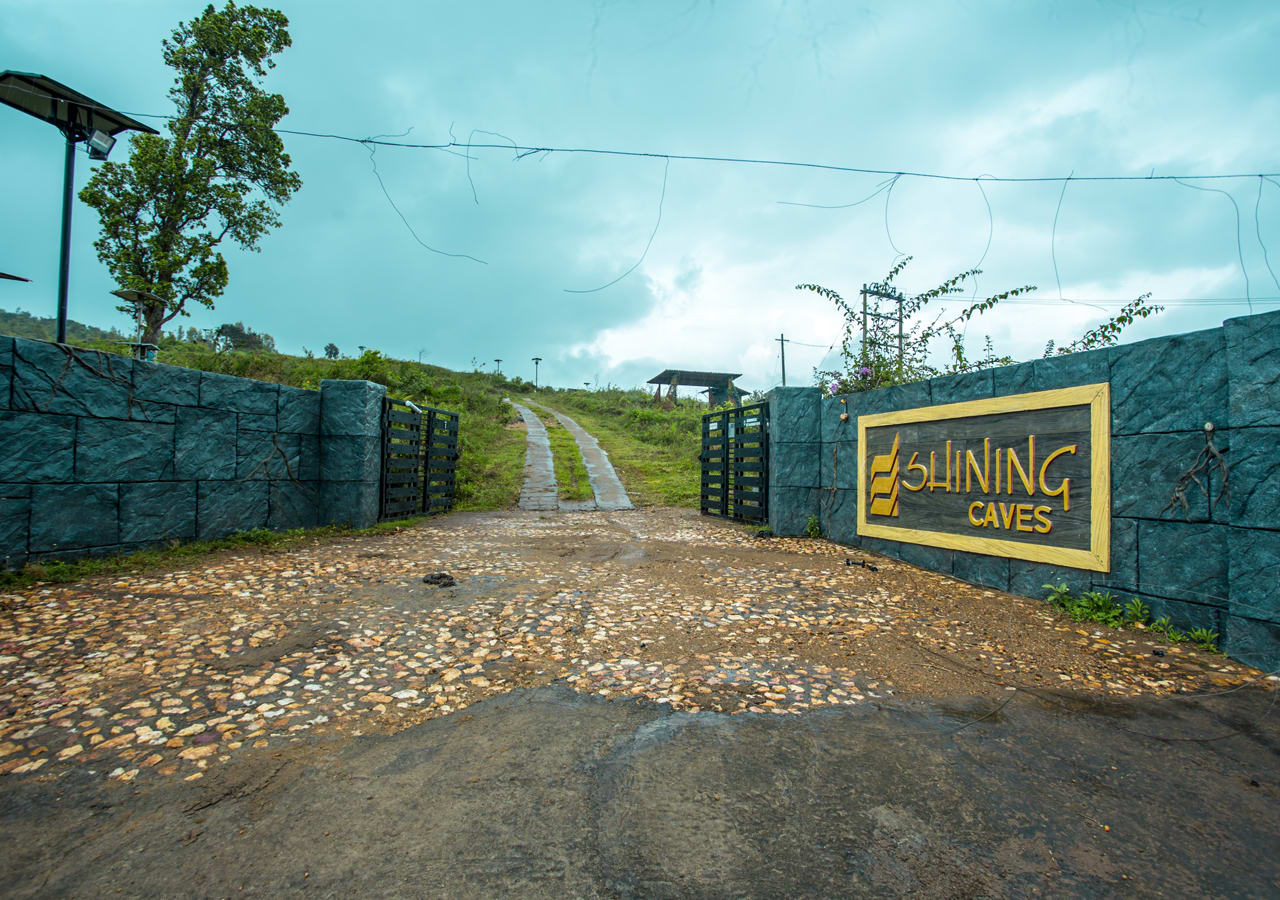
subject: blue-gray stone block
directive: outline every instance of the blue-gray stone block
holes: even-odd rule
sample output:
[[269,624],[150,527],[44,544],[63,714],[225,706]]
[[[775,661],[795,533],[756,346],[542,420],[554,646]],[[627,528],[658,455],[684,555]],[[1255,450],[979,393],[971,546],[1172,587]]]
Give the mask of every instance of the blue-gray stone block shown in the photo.
[[24,497],[0,497],[0,569],[20,569],[26,562],[29,527],[30,499]]
[[[1184,513],[1180,503],[1170,510],[1161,512],[1169,503],[1180,476],[1192,466],[1205,445],[1203,432],[1131,435],[1112,438],[1111,446],[1112,515],[1124,517],[1163,518],[1184,521],[1208,521],[1210,517],[1209,501],[1193,482],[1185,492],[1189,512]],[[1218,486],[1209,480],[1205,482],[1215,491]]]
[[278,400],[278,385],[217,373],[204,372],[201,378],[199,393],[199,405],[208,408],[227,410],[245,414],[274,416]]
[[952,550],[952,575],[963,581],[982,586],[1005,591],[1009,590],[1010,562],[1008,558]]
[[1280,531],[1239,528],[1232,528],[1228,536],[1228,545],[1230,581],[1229,608],[1232,615],[1280,623]]
[[819,486],[825,489],[857,489],[857,444],[854,440],[822,444],[818,450],[820,467],[819,478]]
[[930,388],[931,404],[937,405],[991,398],[994,394],[994,385],[992,369],[935,378],[930,380]]
[[1033,361],[1035,389],[1040,391],[1106,382],[1109,378],[1108,350],[1103,349],[1048,357]]
[[43,482],[68,482],[73,480],[74,440],[76,420],[70,416],[58,416],[16,411],[0,411],[0,481]]
[[769,459],[770,483],[781,487],[818,487],[819,475],[819,452],[822,445],[815,442],[808,443],[777,443],[772,446]]
[[[854,407],[850,405],[851,397],[846,396],[833,398],[824,398],[820,401],[819,412],[821,423],[821,442],[830,443],[840,441],[857,441],[857,423],[852,411]],[[840,418],[842,414],[847,414],[848,418],[844,420]]]
[[1138,589],[1139,554],[1139,543],[1138,539],[1139,521],[1134,519],[1120,518],[1113,517],[1111,521],[1110,571],[1105,573],[1094,573],[1093,577],[1095,586],[1105,586],[1107,589],[1133,591]]
[[13,337],[0,336],[0,410],[4,410],[9,408],[11,386],[12,382],[13,362]]
[[270,509],[268,523],[269,527],[279,530],[316,527],[320,522],[320,506],[322,499],[322,484],[317,482],[295,482],[286,480],[270,482]]
[[1224,454],[1229,467],[1230,501],[1230,522],[1235,525],[1259,528],[1280,528],[1280,427],[1258,427],[1242,429],[1233,429],[1230,434],[1230,450]]
[[819,492],[817,488],[771,486],[769,496],[768,523],[774,532],[780,536],[800,536],[805,534],[809,518],[819,514]]
[[76,452],[76,478],[82,482],[125,482],[158,481],[174,478],[174,425],[84,418],[79,422]]
[[303,434],[294,435],[298,442],[298,468],[294,476],[299,481],[312,481],[320,479],[322,452],[322,445],[321,440],[317,435]]
[[1225,525],[1142,520],[1138,527],[1139,567],[1138,588],[1142,593],[1224,608],[1228,602],[1228,537],[1230,529]]
[[216,539],[233,533],[267,526],[269,483],[265,481],[203,481],[198,484],[197,497],[197,536],[201,539]]
[[1025,393],[1030,393],[1036,390],[1034,377],[1035,369],[1034,362],[1026,362],[1007,366],[999,367],[992,370],[993,384],[993,396],[1006,396]]
[[1118,346],[1110,350],[1111,426],[1113,435],[1149,432],[1202,431],[1204,424],[1212,420],[1219,429],[1227,425],[1227,371],[1224,335],[1220,328]]
[[321,476],[324,481],[377,481],[381,475],[382,440],[379,436],[336,436],[326,436],[322,441]]
[[326,379],[321,382],[321,434],[326,436],[333,435],[380,435],[383,401],[386,395],[386,387],[367,381],[347,381]]
[[90,485],[36,485],[32,491],[30,553],[69,551],[118,544],[118,487],[114,484],[94,484]]
[[242,431],[273,432],[278,431],[276,414],[265,415],[241,413],[238,417],[238,428]]
[[130,401],[130,419],[138,421],[168,424],[174,424],[176,417],[176,407],[170,404],[142,401],[135,398]]
[[1185,633],[1195,629],[1202,628],[1218,633],[1219,637],[1223,634],[1226,611],[1211,605],[1146,594],[1142,592],[1127,592],[1123,594],[1116,592],[1116,600],[1122,606],[1127,604],[1133,597],[1139,599],[1149,608],[1151,619],[1155,620],[1167,617],[1176,629]]
[[900,558],[901,542],[871,537],[860,537],[860,545],[862,549],[871,551],[890,558],[896,559]]
[[1228,375],[1230,380],[1228,392],[1230,425],[1234,428],[1262,425],[1280,426],[1280,310],[1267,313],[1227,320],[1224,324]]
[[321,492],[323,500],[323,521],[329,524],[343,524],[358,528],[370,527],[377,522],[379,511],[380,486],[378,482],[322,482]]
[[195,537],[197,500],[195,481],[128,484],[120,485],[120,541],[136,543],[190,539]]
[[849,395],[847,407],[854,426],[859,416],[923,407],[933,405],[931,397],[930,382],[922,381]]
[[298,435],[280,434],[240,430],[237,439],[236,478],[240,480],[259,479],[297,478],[299,469]]
[[1019,595],[1043,600],[1048,592],[1043,586],[1047,584],[1056,585],[1065,583],[1071,592],[1077,594],[1090,589],[1094,573],[1083,570],[1014,559],[1009,559],[1009,592]]
[[848,545],[859,545],[857,530],[857,490],[835,490],[821,489],[819,495],[819,514],[823,533],[829,540]]
[[180,407],[177,416],[175,450],[176,478],[189,480],[228,479],[235,477],[237,457],[237,434],[235,414],[231,412]]
[[953,551],[949,549],[905,542],[900,543],[898,558],[913,565],[936,572],[950,575],[953,567],[952,555]]
[[776,387],[767,394],[770,410],[769,426],[771,443],[786,442],[817,442],[821,435],[819,412],[820,392],[816,387]]
[[281,432],[315,435],[320,433],[321,405],[322,397],[320,391],[281,386],[279,392],[277,416],[278,428]]
[[202,372],[177,366],[136,360],[133,371],[134,399],[154,403],[188,406],[199,406],[200,388]]
[[1223,620],[1224,638],[1221,647],[1229,656],[1266,672],[1280,671],[1280,624],[1231,615],[1227,615]]
[[118,419],[128,418],[130,396],[132,389],[132,360],[118,355],[69,347],[46,342],[15,338],[12,351],[14,363],[12,395],[14,409]]

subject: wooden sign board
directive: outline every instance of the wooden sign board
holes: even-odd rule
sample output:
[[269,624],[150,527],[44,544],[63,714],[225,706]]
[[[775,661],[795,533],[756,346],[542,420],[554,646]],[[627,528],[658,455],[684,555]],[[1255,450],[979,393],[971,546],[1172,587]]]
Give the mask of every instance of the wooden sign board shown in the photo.
[[1109,571],[1110,515],[1110,386],[1105,383],[860,416],[858,420],[858,535],[1098,571]]

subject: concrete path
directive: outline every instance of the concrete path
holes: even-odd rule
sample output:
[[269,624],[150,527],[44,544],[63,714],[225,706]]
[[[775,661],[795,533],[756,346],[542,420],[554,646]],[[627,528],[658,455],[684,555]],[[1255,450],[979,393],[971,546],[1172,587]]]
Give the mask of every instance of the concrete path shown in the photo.
[[[634,508],[606,453],[595,438],[570,417],[535,401],[529,400],[531,404],[549,412],[573,435],[581,453],[595,497],[594,502],[574,504],[574,509],[625,510]],[[567,504],[562,504],[562,508],[569,508]]]
[[513,402],[512,404],[523,418],[527,429],[527,442],[523,484],[519,504],[520,509],[533,510],[558,510],[557,486],[548,435],[545,427],[538,415],[524,406]]

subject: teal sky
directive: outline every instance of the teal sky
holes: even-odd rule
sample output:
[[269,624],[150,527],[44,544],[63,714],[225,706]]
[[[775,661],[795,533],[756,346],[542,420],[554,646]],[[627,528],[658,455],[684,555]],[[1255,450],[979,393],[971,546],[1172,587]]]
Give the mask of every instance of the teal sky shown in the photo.
[[[674,160],[668,165],[660,225],[642,263],[612,287],[586,294],[636,265],[654,228],[664,181],[664,160],[473,150],[469,161],[440,151],[379,148],[374,161],[394,201],[422,242],[486,262],[435,254],[419,244],[378,187],[368,148],[345,141],[284,137],[304,184],[257,255],[226,247],[232,281],[213,312],[198,307],[182,324],[205,328],[236,319],[274,335],[281,350],[369,347],[458,369],[503,358],[503,371],[532,377],[531,356],[541,356],[543,383],[637,385],[667,366],[742,371],[742,386],[766,389],[779,381],[778,333],[801,342],[787,347],[788,383],[805,383],[839,333],[839,319],[827,302],[792,285],[817,281],[850,296],[889,269],[899,249],[916,257],[901,283],[919,290],[982,260],[981,290],[1036,284],[1038,303],[1007,306],[969,327],[975,350],[983,334],[1018,359],[1038,356],[1047,340],[1070,340],[1106,314],[1071,299],[1117,304],[1149,290],[1158,298],[1222,298],[1226,302],[1181,304],[1131,330],[1130,339],[1208,327],[1249,311],[1277,309],[1280,265],[1280,186],[1253,178],[1197,184],[1230,192],[1240,210],[1239,226],[1229,197],[1168,182],[1071,183],[1050,240],[1062,184],[984,183],[991,219],[978,184],[903,178],[867,203],[839,210],[782,204],[848,204],[873,192],[885,176]],[[968,2],[859,4],[848,2],[335,2],[289,0],[292,42],[268,82],[291,106],[283,127],[359,137],[402,134],[416,142],[474,141],[531,145],[764,158],[962,175],[1033,176],[1255,173],[1280,171],[1280,7],[1273,3]],[[166,114],[171,76],[160,60],[160,42],[199,2],[0,0],[0,67],[44,73],[125,112]],[[0,307],[52,315],[56,304],[62,141],[53,127],[0,107],[0,270],[32,277],[32,285],[0,282]],[[92,250],[97,214],[76,202],[70,316],[94,325],[126,327],[108,292],[114,287]],[[78,156],[77,187],[94,165]]]

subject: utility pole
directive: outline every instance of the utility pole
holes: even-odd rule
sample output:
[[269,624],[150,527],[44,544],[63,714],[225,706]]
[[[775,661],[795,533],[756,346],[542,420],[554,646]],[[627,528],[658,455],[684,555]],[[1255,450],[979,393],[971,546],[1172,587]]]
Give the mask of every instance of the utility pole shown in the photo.
[[501,365],[502,359],[495,359],[496,369],[497,374],[501,374]]
[[535,392],[538,388],[538,367],[543,358],[535,357],[531,359],[535,364]]
[[865,361],[867,355],[867,336],[868,314],[868,304],[867,300],[868,290],[867,285],[864,283],[861,290],[862,302],[862,320],[861,324],[862,336],[862,355]]
[[785,345],[786,341],[784,333],[780,333],[780,337],[776,340],[780,343],[781,351],[781,364],[782,386],[786,386],[785,357]]
[[899,291],[897,298],[898,340],[898,379],[900,383],[903,380],[904,354],[903,297]]

